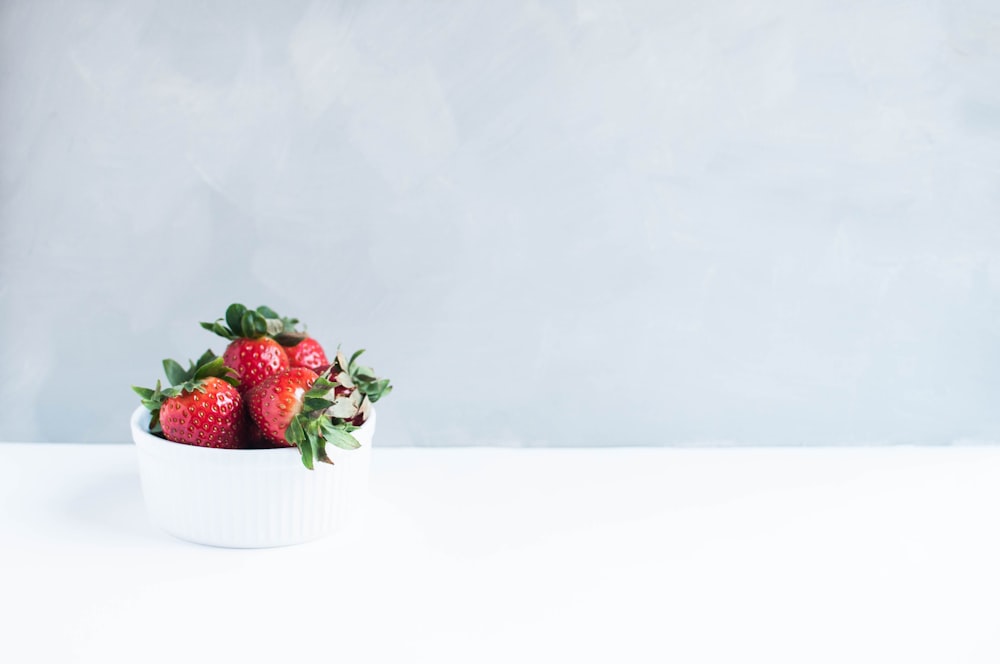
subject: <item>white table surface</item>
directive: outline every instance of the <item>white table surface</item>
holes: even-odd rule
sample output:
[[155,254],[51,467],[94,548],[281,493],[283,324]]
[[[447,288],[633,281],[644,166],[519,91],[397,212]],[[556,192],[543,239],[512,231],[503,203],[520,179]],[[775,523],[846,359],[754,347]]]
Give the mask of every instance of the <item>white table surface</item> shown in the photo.
[[444,662],[1000,662],[1000,448],[510,450],[506,449],[376,449],[373,460],[372,507],[365,531],[280,550],[232,550],[203,547],[174,539],[149,524],[144,513],[134,448],[123,445],[54,445],[6,443],[0,454],[0,662],[291,662]]

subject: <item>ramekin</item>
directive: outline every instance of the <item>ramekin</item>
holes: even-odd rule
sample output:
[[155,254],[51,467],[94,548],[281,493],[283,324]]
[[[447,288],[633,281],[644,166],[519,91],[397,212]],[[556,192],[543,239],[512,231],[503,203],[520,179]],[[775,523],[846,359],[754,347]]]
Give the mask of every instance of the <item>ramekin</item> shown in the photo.
[[148,433],[149,412],[140,406],[131,417],[132,436],[136,445],[143,493],[148,513],[153,522],[168,533],[185,540],[206,545],[237,548],[261,548],[291,545],[324,537],[360,521],[366,509],[371,446],[375,427],[374,409],[365,424],[353,434],[362,447],[346,451],[329,444],[326,449],[334,464],[316,463],[314,471],[304,467],[297,448],[242,450],[208,448],[171,442]]

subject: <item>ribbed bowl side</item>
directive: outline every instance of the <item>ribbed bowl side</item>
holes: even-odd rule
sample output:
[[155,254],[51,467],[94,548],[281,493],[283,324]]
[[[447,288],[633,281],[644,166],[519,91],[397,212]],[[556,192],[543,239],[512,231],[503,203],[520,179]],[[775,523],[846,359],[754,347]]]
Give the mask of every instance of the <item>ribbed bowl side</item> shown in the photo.
[[219,450],[199,448],[168,442],[147,433],[141,425],[133,427],[145,500],[151,519],[166,531],[184,540],[224,547],[253,548],[283,546],[312,540],[335,532],[360,518],[366,503],[371,444],[374,422],[373,418],[355,435],[363,445],[360,449],[348,451],[333,448],[328,451],[335,465],[318,463],[312,472],[302,466],[297,450]]

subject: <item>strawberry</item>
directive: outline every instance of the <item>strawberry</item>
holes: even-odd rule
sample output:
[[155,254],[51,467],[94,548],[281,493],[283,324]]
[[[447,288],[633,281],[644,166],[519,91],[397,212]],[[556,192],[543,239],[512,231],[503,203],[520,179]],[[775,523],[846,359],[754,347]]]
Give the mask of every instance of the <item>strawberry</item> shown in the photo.
[[[293,318],[281,317],[272,310],[266,307],[259,307],[258,311],[265,310],[270,314],[272,319],[280,320],[282,325],[281,332],[273,336],[283,347],[289,358],[291,368],[302,367],[317,371],[329,364],[325,351],[318,341],[302,331],[295,329],[300,320]],[[278,327],[273,322],[272,327]]]
[[[284,349],[289,359],[291,368],[304,367],[316,371],[329,364],[324,350],[317,340],[311,337],[305,337],[293,344],[285,343]],[[277,340],[283,343],[287,340],[295,339],[293,335],[287,333],[278,336]]]
[[250,415],[247,409],[244,407],[241,442],[241,447],[247,449],[270,449],[280,447],[266,439]]
[[287,324],[285,319],[281,319],[268,307],[262,306],[252,311],[240,304],[233,304],[227,309],[225,319],[228,327],[221,324],[221,318],[213,323],[201,322],[202,327],[230,340],[223,356],[225,365],[233,369],[241,381],[241,388],[244,392],[254,387],[267,377],[288,369],[290,366],[288,357],[283,348],[272,336],[282,332]]
[[151,412],[150,431],[161,435],[170,441],[198,446],[224,448],[239,448],[243,421],[242,397],[235,386],[238,382],[224,362],[209,350],[186,370],[173,360],[167,358],[162,364],[172,387],[163,390],[158,380],[155,389],[132,387]]
[[240,379],[244,391],[252,388],[266,378],[289,368],[289,360],[282,347],[273,339],[262,337],[254,339],[241,338],[233,340],[226,348],[223,357],[226,366],[232,368]]
[[310,369],[299,367],[268,377],[247,393],[247,404],[250,415],[266,439],[277,445],[298,447],[304,464],[308,469],[314,469],[314,460],[333,464],[325,449],[327,441],[343,449],[355,449],[361,446],[350,432],[358,428],[331,416],[328,412],[336,402],[330,399],[336,386]]
[[248,412],[255,423],[259,426],[264,438],[276,444],[284,446],[293,446],[284,436],[292,419],[301,413],[304,405],[304,397],[318,378],[316,373],[306,368],[294,368],[267,378],[247,394]]
[[357,361],[365,349],[357,350],[348,361],[338,347],[334,363],[320,373],[334,384],[334,405],[330,413],[355,426],[361,426],[367,419],[371,405],[393,390],[389,379],[380,379],[376,377],[372,368],[361,365]]

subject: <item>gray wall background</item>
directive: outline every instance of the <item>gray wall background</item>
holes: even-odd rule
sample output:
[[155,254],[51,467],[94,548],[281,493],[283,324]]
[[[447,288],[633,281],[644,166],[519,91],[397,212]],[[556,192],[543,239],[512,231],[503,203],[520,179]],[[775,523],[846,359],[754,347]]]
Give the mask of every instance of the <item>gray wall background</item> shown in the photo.
[[454,445],[797,444],[932,443],[1000,439],[1000,5],[994,2],[820,2],[807,0],[564,2],[222,2],[109,0],[88,2],[4,1],[0,15],[0,441],[124,441],[135,398],[127,386],[155,382],[162,357],[188,358],[224,343],[197,327],[236,300],[301,316],[327,346],[368,347],[368,360],[398,386],[380,409],[380,444]]

